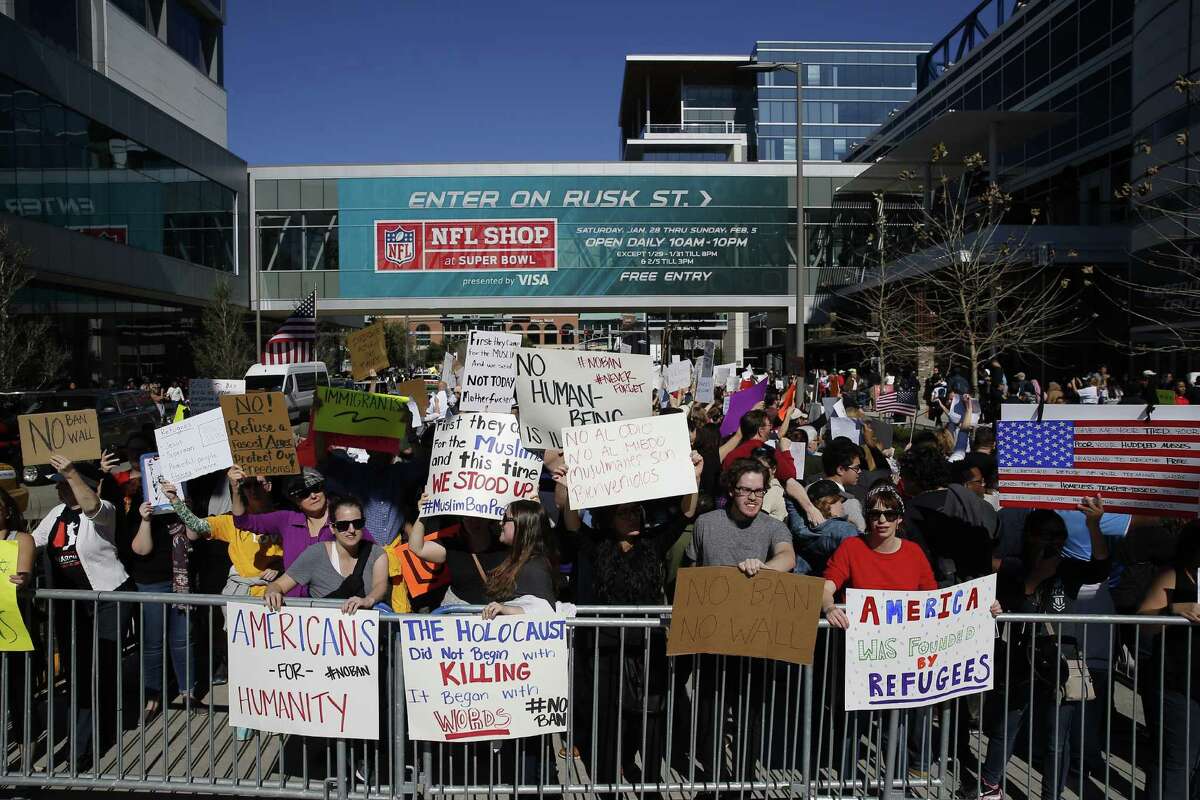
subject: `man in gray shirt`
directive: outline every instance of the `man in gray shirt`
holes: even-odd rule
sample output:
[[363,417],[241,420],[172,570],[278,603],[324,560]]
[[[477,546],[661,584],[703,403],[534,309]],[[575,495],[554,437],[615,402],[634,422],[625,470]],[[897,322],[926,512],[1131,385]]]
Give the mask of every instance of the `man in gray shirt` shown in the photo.
[[762,504],[771,478],[762,463],[752,459],[735,461],[724,477],[730,490],[730,504],[724,509],[703,514],[696,522],[694,533],[685,553],[685,565],[712,566],[735,566],[747,576],[752,576],[763,568],[786,572],[794,569],[795,557],[791,535],[786,525],[762,512]]

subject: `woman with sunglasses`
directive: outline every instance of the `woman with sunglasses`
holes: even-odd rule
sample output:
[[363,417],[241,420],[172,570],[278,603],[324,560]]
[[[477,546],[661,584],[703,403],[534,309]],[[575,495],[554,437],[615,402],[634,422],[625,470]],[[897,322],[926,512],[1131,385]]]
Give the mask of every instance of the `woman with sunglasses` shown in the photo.
[[[283,549],[283,566],[286,571],[313,543],[333,541],[335,537],[330,522],[330,504],[325,492],[324,479],[321,473],[311,468],[304,468],[301,475],[292,479],[288,489],[288,496],[296,510],[279,510],[258,514],[248,513],[240,489],[246,475],[240,466],[235,465],[228,470],[231,505],[234,525],[238,530],[278,539]],[[286,593],[293,597],[308,596],[304,585],[296,585]],[[374,543],[374,537],[365,529],[362,535],[365,540]]]
[[332,506],[332,527],[336,532],[334,541],[307,548],[287,569],[284,573],[267,587],[264,600],[270,609],[278,611],[283,602],[283,596],[299,586],[306,586],[313,598],[343,599],[342,612],[350,615],[360,608],[371,608],[382,601],[389,591],[388,564],[383,548],[365,539],[365,523],[361,502],[352,498],[340,498]]
[[557,563],[556,550],[548,517],[539,502],[520,499],[509,505],[502,520],[500,542],[509,547],[508,555],[487,577],[486,588],[491,601],[483,610],[482,615],[486,620],[501,615],[525,613],[525,604],[511,601],[535,598],[546,604],[548,611],[553,609],[557,600]]

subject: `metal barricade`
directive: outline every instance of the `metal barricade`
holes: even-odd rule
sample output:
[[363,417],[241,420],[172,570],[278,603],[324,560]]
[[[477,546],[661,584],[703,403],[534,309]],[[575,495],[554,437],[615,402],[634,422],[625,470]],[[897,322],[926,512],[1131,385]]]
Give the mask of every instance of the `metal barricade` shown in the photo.
[[[0,786],[119,789],[235,796],[338,797],[617,795],[680,799],[698,796],[823,798],[853,796],[946,798],[976,795],[984,774],[1000,782],[1007,796],[1159,798],[1190,796],[1192,759],[1199,750],[1191,685],[1193,628],[1180,618],[1085,615],[1004,615],[999,618],[993,691],[910,711],[845,712],[842,704],[844,645],[841,633],[821,623],[813,666],[727,656],[666,657],[669,607],[582,607],[569,623],[570,689],[566,732],[512,741],[455,745],[407,740],[398,615],[381,614],[390,642],[379,662],[383,729],[377,742],[238,732],[228,725],[225,687],[209,680],[222,662],[224,596],[40,591],[25,610],[36,650],[0,655]],[[156,687],[171,687],[171,677],[192,690],[154,715],[146,712]],[[1085,664],[1094,699],[1070,699],[1063,686]],[[1173,650],[1154,646],[1162,630],[1171,630]],[[336,602],[288,599],[288,603],[337,607]]]

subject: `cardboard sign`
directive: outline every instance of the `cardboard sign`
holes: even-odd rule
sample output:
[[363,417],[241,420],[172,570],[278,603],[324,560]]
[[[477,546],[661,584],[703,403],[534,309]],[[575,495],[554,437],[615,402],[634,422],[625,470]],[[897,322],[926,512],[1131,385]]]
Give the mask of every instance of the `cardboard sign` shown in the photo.
[[426,741],[461,742],[509,739],[566,731],[568,712],[568,677],[567,630],[565,618],[551,615],[523,614],[488,620],[469,616],[410,618],[400,619],[408,738]]
[[346,340],[352,367],[352,376],[355,381],[367,380],[371,371],[379,371],[387,368],[390,363],[388,358],[386,340],[386,328],[383,322],[378,322],[361,330],[348,334]]
[[996,666],[994,662],[995,624],[989,609],[995,599],[996,575],[933,591],[907,592],[847,589],[845,610],[850,622],[846,633],[845,710],[870,710],[919,707],[992,689]]
[[503,413],[510,413],[514,404],[514,384],[516,377],[515,355],[522,341],[522,334],[471,330],[463,376],[459,407],[461,411],[481,411]]
[[529,449],[558,448],[562,447],[561,432],[563,428],[651,416],[655,366],[649,356],[597,352],[520,348],[517,352],[516,396],[520,409],[521,441]]
[[690,456],[691,450],[685,414],[661,416],[563,429],[564,458],[569,471],[569,494],[572,509],[579,510],[659,498],[691,495],[698,491]]
[[221,397],[231,395],[240,395],[245,394],[245,380],[232,380],[200,379],[194,378],[189,380],[188,395],[188,407],[192,414],[199,414],[219,407]]
[[438,426],[435,433],[425,500],[420,509],[421,517],[450,514],[501,520],[509,503],[520,499],[537,500],[542,459],[521,446],[517,419],[514,415],[480,412],[469,412],[457,415]]
[[[428,408],[429,402],[425,380],[419,378],[402,382],[397,384],[395,393],[401,396],[408,397],[415,405],[418,409],[423,410]],[[419,420],[415,419],[413,421],[414,426],[420,425]]]
[[16,540],[0,540],[0,652],[22,652],[34,650],[32,642],[17,603],[16,586],[8,579],[16,573],[19,546]]
[[666,370],[666,378],[667,390],[671,392],[688,389],[691,385],[691,381],[692,365],[690,360],[678,360],[672,362]]
[[764,569],[750,579],[734,567],[694,567],[678,571],[667,649],[668,656],[701,653],[768,658],[799,664],[812,664],[824,585],[824,579]]
[[19,415],[18,422],[23,463],[27,466],[48,464],[51,455],[57,453],[72,461],[98,460],[101,456],[100,434],[97,414],[94,409],[76,411],[65,411],[36,414]]
[[[139,463],[142,479],[143,501],[151,504],[155,514],[174,513],[173,507],[162,490],[161,481],[166,479],[163,473],[158,453],[147,453],[142,455]],[[175,486],[178,497],[182,500],[186,498],[186,484],[179,484]]]
[[738,430],[739,424],[743,416],[757,404],[765,400],[765,395],[768,387],[768,383],[764,380],[749,388],[731,394],[727,413],[721,424],[720,433],[722,437],[729,436]]
[[264,606],[230,602],[227,607],[229,725],[279,733],[350,739],[376,740],[379,734],[378,652],[388,641],[380,633],[378,611],[360,609],[353,615],[343,615],[340,610],[286,606],[277,612],[269,612]]
[[209,473],[226,470],[234,464],[221,409],[215,409],[156,430],[155,435],[163,474],[168,480],[177,485]]
[[315,414],[315,429],[320,432],[401,439],[406,437],[409,417],[407,403],[398,396],[328,387],[317,387],[318,407]]
[[247,395],[222,397],[220,402],[233,459],[248,476],[293,475],[300,472],[293,432],[284,395],[278,392],[253,392]]

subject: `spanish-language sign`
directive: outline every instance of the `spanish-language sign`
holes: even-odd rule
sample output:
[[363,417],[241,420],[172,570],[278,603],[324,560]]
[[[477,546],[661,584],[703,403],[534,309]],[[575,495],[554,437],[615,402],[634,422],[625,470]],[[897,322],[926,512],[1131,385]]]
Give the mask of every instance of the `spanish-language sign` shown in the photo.
[[48,464],[51,455],[57,453],[72,461],[98,460],[101,456],[100,434],[97,415],[94,409],[20,415],[18,421],[22,458],[26,466]]
[[757,404],[764,401],[768,386],[767,381],[763,380],[751,387],[734,393],[729,399],[729,406],[720,428],[720,433],[723,437],[731,435],[738,430],[741,419]]
[[401,618],[400,623],[408,736],[414,740],[454,742],[508,739],[566,731],[568,711],[568,662],[565,618],[550,615],[524,614],[487,619],[465,616]]
[[509,503],[519,499],[537,500],[542,460],[521,445],[516,417],[510,414],[469,412],[455,416],[437,426],[431,455],[429,475],[420,512],[421,517],[448,514],[500,519]]
[[[396,384],[395,394],[409,398],[420,411],[428,408],[429,404],[427,392],[427,388],[423,379],[418,378],[402,382]],[[415,417],[412,424],[416,425],[420,424]],[[418,411],[417,419],[421,413]]]
[[351,362],[353,380],[360,381],[366,379],[372,371],[383,370],[389,366],[386,341],[386,330],[383,322],[378,322],[365,328],[347,335],[346,340]]
[[510,412],[514,403],[514,384],[516,377],[515,355],[521,344],[522,334],[473,330],[470,334],[463,374],[459,406],[461,411],[480,411],[506,413]]
[[[157,453],[144,453],[140,459],[140,468],[144,502],[150,503],[155,514],[174,513],[172,506],[162,489],[162,481],[166,479],[162,471],[160,459]],[[181,500],[186,498],[186,484],[182,483],[174,486],[178,496]]]
[[653,362],[650,356],[598,352],[520,348],[516,357],[516,396],[520,411],[521,441],[530,449],[558,448],[562,447],[561,432],[562,428],[650,416],[655,374]]
[[245,394],[245,380],[227,380],[194,378],[189,380],[188,391],[188,408],[193,415],[212,410],[220,406],[220,397]]
[[276,613],[261,605],[229,602],[227,609],[229,725],[278,733],[372,740],[379,738],[379,652],[382,639],[377,611],[360,609],[353,615],[343,615],[340,610],[286,606]]
[[849,623],[846,633],[845,710],[919,707],[970,694],[985,692],[993,687],[995,625],[990,610],[995,599],[996,575],[936,590],[908,592],[846,589],[846,610]]
[[569,471],[569,489],[571,508],[579,510],[658,498],[690,495],[698,491],[691,458],[691,447],[685,414],[666,415],[563,429],[564,459]]
[[253,392],[247,395],[222,397],[220,401],[233,459],[249,476],[295,475],[300,471],[286,400],[281,392]]
[[318,407],[315,416],[315,429],[320,432],[402,439],[406,436],[409,416],[406,402],[393,395],[363,392],[329,387],[317,387]]
[[824,585],[823,579],[766,569],[760,571],[753,577],[747,577],[735,567],[697,567],[678,570],[667,649],[668,655],[704,653],[777,659],[798,664],[812,664]]
[[30,651],[34,649],[28,630],[21,615],[17,602],[16,586],[8,579],[16,573],[19,545],[15,540],[0,541],[0,651],[11,652]]
[[228,469],[234,463],[221,409],[215,409],[156,430],[155,434],[163,475],[173,483],[178,484],[216,471]]

